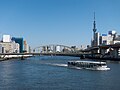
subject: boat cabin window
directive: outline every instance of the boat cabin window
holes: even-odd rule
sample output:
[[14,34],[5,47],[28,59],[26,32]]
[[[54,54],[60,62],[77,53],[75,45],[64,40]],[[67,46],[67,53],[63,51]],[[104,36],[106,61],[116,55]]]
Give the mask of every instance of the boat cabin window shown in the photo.
[[105,66],[107,64],[96,64],[99,66]]

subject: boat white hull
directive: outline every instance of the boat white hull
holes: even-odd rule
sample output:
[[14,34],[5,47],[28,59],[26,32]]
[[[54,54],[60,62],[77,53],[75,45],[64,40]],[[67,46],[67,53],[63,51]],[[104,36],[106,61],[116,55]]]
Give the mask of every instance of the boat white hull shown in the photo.
[[101,67],[89,68],[84,67],[83,69],[83,67],[79,67],[70,65],[68,65],[69,68],[82,69],[92,70],[96,70],[101,71],[99,70],[103,71],[110,70],[110,68],[106,67]]
[[68,67],[73,68],[79,69],[83,69],[96,70],[109,70],[111,69],[107,67],[106,62],[102,62],[88,61],[69,61],[68,63]]

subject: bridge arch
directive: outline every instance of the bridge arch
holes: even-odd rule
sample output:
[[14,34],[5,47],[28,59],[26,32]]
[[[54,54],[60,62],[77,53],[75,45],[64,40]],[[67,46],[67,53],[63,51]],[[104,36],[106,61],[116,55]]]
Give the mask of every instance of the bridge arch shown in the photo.
[[40,53],[57,53],[55,52],[62,53],[60,52],[65,53],[74,52],[76,50],[73,48],[68,46],[56,44],[49,44],[51,45],[46,45],[35,47],[33,50],[33,52]]

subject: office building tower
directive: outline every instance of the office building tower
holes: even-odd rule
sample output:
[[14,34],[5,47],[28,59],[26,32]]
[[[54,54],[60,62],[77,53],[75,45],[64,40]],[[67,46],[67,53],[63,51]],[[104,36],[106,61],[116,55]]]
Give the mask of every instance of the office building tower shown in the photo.
[[12,37],[12,40],[19,44],[21,46],[19,47],[20,53],[23,53],[23,38],[20,38]]

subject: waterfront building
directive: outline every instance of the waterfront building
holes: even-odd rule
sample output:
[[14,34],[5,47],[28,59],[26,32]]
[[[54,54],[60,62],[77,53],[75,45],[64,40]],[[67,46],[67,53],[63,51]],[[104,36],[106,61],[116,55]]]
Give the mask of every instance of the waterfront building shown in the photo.
[[19,53],[19,44],[14,42],[0,42],[0,44],[2,47],[2,53]]
[[[96,47],[101,47],[97,50],[94,50],[94,53],[101,53],[103,55],[107,54],[106,55],[107,57],[111,57],[118,58],[119,55],[120,57],[119,53],[120,55],[119,46],[118,46],[120,43],[120,35],[116,35],[116,31],[109,31],[108,34],[103,34],[101,35],[96,33],[95,42],[97,42],[99,43],[96,43]],[[114,46],[113,48],[111,47]]]
[[30,51],[30,46],[28,45],[26,40],[24,40],[24,52],[29,53]]
[[14,53],[20,53],[20,45],[19,44],[14,42],[13,44],[14,48],[12,49],[14,49]]
[[93,45],[98,46],[100,45],[100,33],[98,32],[96,33],[95,34],[95,44]]
[[2,53],[2,45],[0,43],[0,53]]
[[120,44],[120,35],[116,35],[116,37],[115,37],[113,42],[111,43],[114,44]]
[[[118,36],[117,38],[116,31],[109,31],[108,34],[104,34],[100,35],[100,33],[96,33],[95,42],[96,42],[96,46],[103,45],[109,45],[117,43],[120,41],[120,37]],[[112,33],[111,34],[111,32],[112,32]]]
[[107,36],[107,34],[102,34],[102,36],[100,36],[100,45],[108,45],[115,44],[113,43],[116,37],[116,35],[114,34],[109,33],[112,32],[117,32],[115,31],[109,31]]
[[23,38],[20,38],[12,37],[12,40],[19,44],[21,46],[19,47],[20,53],[23,53]]

